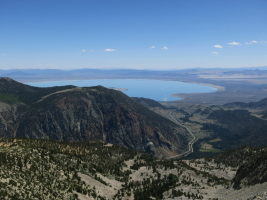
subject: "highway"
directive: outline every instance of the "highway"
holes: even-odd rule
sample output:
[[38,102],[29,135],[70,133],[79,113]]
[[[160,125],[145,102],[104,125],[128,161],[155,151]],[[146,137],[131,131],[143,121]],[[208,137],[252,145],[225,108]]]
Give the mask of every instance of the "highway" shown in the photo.
[[197,140],[197,139],[190,129],[184,125],[179,122],[173,114],[173,113],[174,112],[170,113],[169,118],[170,116],[170,120],[171,120],[178,125],[186,129],[191,136],[192,136],[192,140],[189,141],[188,145],[188,149],[187,151],[180,154],[175,155],[167,158],[168,159],[177,159],[187,156],[192,153],[194,152],[193,144],[194,146],[194,144]]

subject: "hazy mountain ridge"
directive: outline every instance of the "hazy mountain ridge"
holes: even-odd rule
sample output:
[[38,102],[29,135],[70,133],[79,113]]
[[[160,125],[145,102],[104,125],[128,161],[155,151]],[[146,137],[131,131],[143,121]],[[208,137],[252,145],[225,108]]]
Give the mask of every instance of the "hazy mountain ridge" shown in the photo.
[[215,120],[216,123],[210,123],[204,124],[203,129],[207,131],[212,131],[215,138],[219,137],[223,140],[218,142],[214,145],[219,145],[222,149],[236,148],[239,146],[244,145],[261,146],[267,144],[267,134],[266,130],[267,126],[267,121],[254,116],[246,110],[241,110],[237,109],[235,110],[220,110],[214,111],[209,115],[208,119]]
[[241,102],[236,102],[225,104],[226,107],[237,107],[239,106],[241,108],[259,109],[263,109],[266,110],[267,108],[267,98],[265,98],[261,100],[256,102],[251,102],[247,103]]

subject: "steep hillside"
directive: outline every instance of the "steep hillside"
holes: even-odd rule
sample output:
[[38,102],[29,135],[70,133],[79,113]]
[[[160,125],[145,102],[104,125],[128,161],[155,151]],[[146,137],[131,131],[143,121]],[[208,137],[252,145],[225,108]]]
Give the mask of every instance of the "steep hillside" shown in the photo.
[[48,88],[39,88],[26,85],[13,80],[9,78],[1,78],[0,76],[0,101],[8,103],[22,103],[29,104],[34,102],[43,96],[62,90],[73,88],[75,87],[73,86],[54,87]]
[[164,106],[158,102],[154,100],[146,98],[140,98],[134,97],[133,99],[140,103],[146,107],[151,108],[157,107],[164,108]]
[[47,88],[40,88],[32,87],[4,78],[0,82],[3,87],[0,91],[0,95],[11,96],[18,100],[11,103],[3,100],[0,109],[0,136],[6,137],[39,138],[63,141],[92,141],[99,140],[124,146],[128,148],[143,151],[152,152],[159,156],[170,156],[187,150],[187,145],[189,136],[187,132],[184,128],[179,126],[146,108],[142,105],[120,92],[102,87],[79,88],[71,86]]
[[247,108],[256,109],[267,110],[267,98],[265,98],[261,100],[256,102],[242,103],[244,102],[236,102],[225,104],[226,107],[234,107]]
[[[266,103],[266,99],[260,100],[262,101],[251,103],[236,103],[224,105],[209,105],[187,104],[176,102],[165,102],[159,105],[155,102],[139,100],[145,106],[163,116],[186,126],[194,135],[197,139],[194,144],[194,152],[190,154],[190,158],[198,158],[210,156],[212,154],[216,154],[222,151],[239,148],[245,145],[248,145],[256,147],[267,145],[267,121],[262,114]],[[252,106],[246,106],[254,104]],[[242,107],[241,105],[247,105]]]
[[[262,184],[242,186],[240,190],[236,190],[232,188],[232,180],[236,178],[235,171],[239,171],[238,166],[232,167],[212,159],[184,160],[177,161],[173,160],[157,160],[150,155],[139,153],[114,145],[103,143],[72,143],[54,142],[46,140],[12,139],[6,139],[0,138],[0,198],[8,200],[34,200],[38,199],[47,200],[85,200],[89,199],[104,200],[112,199],[121,200],[180,199],[186,200],[193,199],[228,200],[250,200],[259,198],[263,199],[267,197],[266,190],[267,183],[263,181]],[[254,176],[259,177],[258,170],[254,170]],[[243,157],[246,161],[249,155],[245,155]],[[235,154],[231,154],[233,159]]]
[[236,148],[242,145],[262,146],[267,144],[267,121],[252,115],[249,111],[245,110],[225,110],[222,109],[211,112],[207,118],[215,121],[215,123],[210,123],[204,124],[203,129],[212,132],[213,138],[220,138],[221,140],[213,144],[218,148],[223,149]]
[[242,103],[244,102],[237,102],[226,104],[225,107],[230,108],[237,108],[249,110],[254,113],[255,113],[265,119],[267,118],[267,98],[265,98],[261,100],[256,102]]
[[234,178],[232,181],[234,189],[235,188],[241,188],[242,186],[246,186],[264,183],[265,182],[267,182],[267,149],[266,147],[262,148],[258,148],[246,147],[236,150],[232,150],[216,156],[214,160],[218,163],[223,163],[224,165],[238,168],[238,169]]

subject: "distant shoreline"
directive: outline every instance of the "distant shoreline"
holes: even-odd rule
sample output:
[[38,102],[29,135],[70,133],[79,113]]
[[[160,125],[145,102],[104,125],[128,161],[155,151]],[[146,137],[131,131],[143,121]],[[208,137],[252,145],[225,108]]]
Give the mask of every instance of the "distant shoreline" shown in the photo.
[[[81,79],[70,79],[54,80],[55,79],[48,80],[50,79],[42,80],[30,80],[32,81],[27,80],[21,81],[26,84],[33,83],[37,83],[54,82],[71,81],[80,81],[95,80],[116,79],[136,79],[151,80],[149,79],[155,80],[170,81],[174,81],[193,84],[199,85],[206,86],[213,88],[214,88],[218,91],[224,91],[225,89],[225,87],[209,83],[198,82],[184,81],[169,79],[151,78],[140,78],[136,77],[138,78],[99,78]],[[178,92],[177,94],[179,94]],[[190,94],[189,92],[188,94]]]
[[202,92],[186,93],[175,93],[171,95],[180,99],[176,100],[179,101],[185,100],[186,96],[194,94],[201,94],[214,93],[222,91],[225,91],[225,87],[209,83],[197,82],[192,82],[188,81],[190,82],[180,81],[186,83],[190,83],[198,85],[207,86],[213,88],[217,89],[215,90],[217,91],[207,92]]
[[[100,80],[110,80],[115,79],[113,80],[122,79],[133,79],[150,80],[154,80],[169,81],[185,83],[195,85],[199,85],[204,86],[215,89],[215,91],[201,92],[181,93],[176,93],[168,94],[171,96],[177,99],[175,100],[169,100],[169,102],[180,101],[185,100],[186,96],[190,95],[199,94],[204,94],[213,93],[221,91],[223,91],[226,89],[222,86],[221,86],[213,84],[200,82],[196,82],[168,79],[164,78],[166,79],[155,78],[157,79],[151,78],[90,78],[88,79],[67,79],[57,80],[53,79],[49,80],[50,79],[34,80],[24,80],[23,82],[26,84],[43,83],[49,83],[54,82],[54,83],[58,82],[77,81],[81,81]],[[128,90],[127,88],[120,88],[112,87],[108,87],[106,88],[118,90],[122,92],[124,92]],[[68,85],[72,85],[71,83],[69,84],[65,84]]]
[[192,83],[201,85],[206,86],[208,86],[216,89],[218,90],[214,92],[222,91],[225,91],[225,87],[223,86],[213,84],[209,83],[204,83],[190,82]]

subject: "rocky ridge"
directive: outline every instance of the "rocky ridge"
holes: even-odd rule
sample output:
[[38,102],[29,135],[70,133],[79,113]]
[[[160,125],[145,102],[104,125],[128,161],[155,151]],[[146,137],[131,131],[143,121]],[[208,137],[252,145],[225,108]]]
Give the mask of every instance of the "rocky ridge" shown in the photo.
[[0,137],[7,137],[31,138],[40,139],[48,139],[62,141],[102,141],[121,145],[128,148],[142,151],[151,152],[159,156],[169,156],[186,151],[188,141],[190,136],[184,128],[157,114],[151,111],[135,100],[118,91],[98,86],[94,87],[82,88],[72,86],[44,88],[31,87],[7,78],[0,78]]

